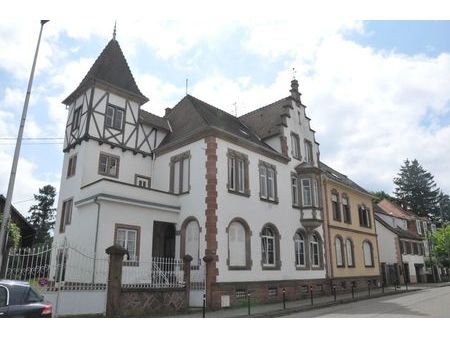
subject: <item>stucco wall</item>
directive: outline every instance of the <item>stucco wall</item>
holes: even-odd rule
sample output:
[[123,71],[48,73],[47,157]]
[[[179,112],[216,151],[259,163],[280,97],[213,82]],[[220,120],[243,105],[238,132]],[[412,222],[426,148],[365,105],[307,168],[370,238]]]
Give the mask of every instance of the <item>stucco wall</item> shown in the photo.
[[[326,225],[330,234],[329,239],[329,246],[330,258],[329,263],[330,269],[329,273],[333,278],[359,276],[375,276],[380,274],[379,265],[379,256],[377,242],[377,236],[374,223],[371,197],[356,191],[346,186],[337,183],[329,179],[328,178],[325,185],[324,184],[328,215]],[[373,260],[373,267],[366,267],[364,263],[363,244],[363,240],[367,240],[372,244]],[[371,227],[364,227],[360,226],[358,208],[363,203],[370,211],[370,221]],[[333,219],[332,208],[331,193],[334,189],[339,195],[339,204],[341,217],[341,221],[337,221]],[[343,257],[344,267],[337,267],[335,241],[336,236],[340,236],[343,241],[343,248],[344,253]],[[348,267],[345,247],[347,238],[353,240],[355,267]],[[342,197],[344,193],[347,195],[350,207],[351,220],[350,224],[343,222],[343,218]]]
[[380,258],[381,263],[391,264],[398,263],[398,254],[397,250],[398,250],[396,242],[397,240],[397,235],[384,227],[383,225],[376,221],[376,228],[378,236],[378,242]]

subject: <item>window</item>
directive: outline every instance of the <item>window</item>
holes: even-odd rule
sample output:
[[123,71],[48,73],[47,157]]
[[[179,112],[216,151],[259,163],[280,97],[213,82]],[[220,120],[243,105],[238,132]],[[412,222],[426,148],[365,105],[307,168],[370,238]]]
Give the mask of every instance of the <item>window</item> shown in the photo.
[[99,165],[98,174],[112,177],[117,178],[119,174],[119,164],[120,160],[119,157],[103,153],[100,153],[99,161]]
[[340,237],[336,237],[335,240],[336,261],[337,268],[338,267],[342,267],[344,266],[343,253],[343,245],[342,240]]
[[228,160],[228,190],[231,192],[236,192],[242,194],[249,195],[248,170],[248,157],[245,155],[229,149],[227,154]]
[[370,211],[368,210],[371,210],[367,208],[363,205],[362,205],[358,207],[359,216],[360,226],[369,227],[371,226]]
[[418,247],[418,243],[417,242],[413,242],[412,244],[413,252],[414,255],[418,255],[419,251]]
[[276,287],[269,287],[268,290],[268,296],[271,297],[276,297],[278,294],[278,288]]
[[0,286],[0,308],[8,305],[8,291],[5,286]]
[[246,267],[247,265],[246,235],[246,230],[244,226],[239,222],[235,221],[229,224],[228,231],[229,255],[229,266],[234,267]]
[[236,289],[235,292],[235,297],[238,299],[245,299],[247,296],[247,290],[245,289]]
[[312,144],[310,141],[306,140],[304,140],[305,152],[305,162],[309,163],[313,163],[313,149]]
[[130,257],[124,256],[124,261],[125,265],[137,265],[138,263],[139,252],[140,232],[140,228],[136,226],[124,225],[116,225],[115,238],[115,244],[119,245],[128,250]]
[[297,267],[305,267],[306,265],[305,250],[305,239],[303,234],[299,232],[297,232],[294,237],[295,249],[295,263]]
[[315,207],[319,207],[319,194],[318,183],[316,179],[314,179],[312,180],[313,184],[313,191],[314,205]]
[[303,207],[313,206],[312,205],[312,198],[311,183],[311,179],[302,179],[301,182],[302,189]]
[[267,227],[266,226],[263,230],[262,235],[262,262],[263,266],[275,266],[275,236],[274,232],[271,228]]
[[412,252],[411,243],[407,241],[404,242],[405,249],[405,253],[407,254],[411,254]]
[[333,219],[336,221],[341,221],[340,209],[339,202],[339,194],[335,191],[334,190],[331,194],[332,208]]
[[298,178],[293,173],[291,176],[291,185],[292,201],[292,205],[295,206],[299,206],[299,201],[298,182]]
[[353,242],[349,239],[347,239],[346,242],[346,249],[347,265],[350,267],[354,267],[354,259],[353,246]]
[[372,267],[374,266],[373,261],[373,259],[372,244],[368,241],[367,240],[363,242],[363,246],[364,262],[366,267]]
[[135,185],[136,185],[142,188],[149,189],[150,187],[150,181],[151,181],[150,177],[143,176],[139,175],[135,175]]
[[71,177],[75,175],[76,171],[77,155],[75,154],[69,158],[69,161],[67,171],[67,178]]
[[185,242],[185,255],[189,255],[193,258],[192,263],[192,267],[198,267],[200,264],[200,248],[199,250],[200,242],[200,226],[196,220],[192,220],[186,225]]
[[320,265],[320,254],[319,247],[320,243],[319,238],[317,234],[312,234],[310,240],[310,248],[311,262],[311,266],[314,267],[319,267]]
[[343,194],[342,199],[343,218],[344,223],[351,224],[351,215],[349,201],[347,195]]
[[66,225],[70,225],[71,221],[72,211],[73,200],[72,198],[63,202],[60,223],[60,227],[59,232],[62,233],[65,231],[65,227]]
[[105,124],[106,127],[111,128],[118,130],[122,130],[123,128],[124,110],[118,107],[110,105],[108,105],[106,109]]
[[291,154],[293,158],[299,159],[301,158],[300,149],[300,140],[298,135],[294,133],[291,133]]
[[417,233],[421,235],[422,235],[422,225],[420,220],[416,220],[416,225]]
[[275,166],[264,162],[260,161],[259,167],[260,183],[260,198],[271,201],[277,201],[276,176],[276,171]]
[[171,158],[170,169],[170,191],[174,193],[184,193],[189,192],[190,188],[190,152],[188,151]]
[[82,106],[81,106],[76,109],[75,110],[73,115],[72,128],[72,132],[80,127],[81,117],[82,110]]

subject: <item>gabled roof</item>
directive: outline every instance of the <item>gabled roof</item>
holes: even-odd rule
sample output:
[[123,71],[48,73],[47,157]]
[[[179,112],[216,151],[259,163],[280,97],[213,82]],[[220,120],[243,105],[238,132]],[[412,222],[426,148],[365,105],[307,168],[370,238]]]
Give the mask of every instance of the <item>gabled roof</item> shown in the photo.
[[170,129],[168,121],[164,118],[151,113],[146,111],[142,109],[140,109],[139,114],[139,118],[140,122],[144,124],[148,124],[157,128],[160,129],[170,132]]
[[397,227],[393,227],[386,222],[379,216],[375,213],[375,219],[386,228],[392,232],[396,234],[401,238],[416,240],[421,241],[423,240],[423,238],[409,231],[401,229],[402,228]]
[[292,105],[291,100],[293,99],[289,96],[265,106],[257,109],[239,117],[239,120],[248,125],[251,130],[258,135],[261,139],[265,139],[274,136],[278,135],[280,132],[280,126],[282,122],[281,116],[284,112],[284,107],[288,105],[290,106]]
[[123,53],[117,40],[111,39],[90,69],[75,91],[70,94],[63,102],[63,104],[70,104],[80,93],[91,85],[94,80],[114,87],[138,98],[141,102],[141,104],[147,102],[148,98],[143,95],[139,89],[136,83]]
[[367,195],[371,195],[369,192],[343,174],[332,168],[322,162],[320,162],[320,168],[325,174],[329,179],[336,181],[347,186]]
[[416,217],[415,215],[410,212],[404,210],[399,206],[394,203],[393,203],[386,199],[382,199],[378,204],[378,205],[386,214],[399,218],[410,220]]
[[170,112],[166,117],[169,120],[172,131],[162,142],[160,147],[168,146],[180,140],[196,134],[209,128],[215,128],[226,132],[242,140],[248,141],[278,156],[282,156],[261,140],[258,136],[236,117],[222,110],[196,98],[190,95],[186,95]]

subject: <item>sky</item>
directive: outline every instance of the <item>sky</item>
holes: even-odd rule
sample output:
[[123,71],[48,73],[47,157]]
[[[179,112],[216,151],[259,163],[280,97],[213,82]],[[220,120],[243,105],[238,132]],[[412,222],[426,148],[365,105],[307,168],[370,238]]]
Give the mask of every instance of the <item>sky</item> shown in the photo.
[[[415,158],[434,175],[437,185],[450,194],[450,57],[450,21],[386,21],[362,20],[372,15],[333,15],[333,7],[327,15],[316,15],[321,11],[313,9],[308,16],[298,7],[273,13],[261,1],[262,15],[257,16],[228,8],[225,15],[205,15],[185,6],[173,12],[169,7],[163,8],[115,5],[115,1],[108,2],[115,10],[103,11],[103,3],[80,2],[80,6],[69,13],[62,5],[49,11],[50,22],[44,28],[25,129],[25,138],[22,148],[13,200],[14,205],[26,215],[38,188],[50,183],[59,190],[63,155],[62,147],[67,111],[61,102],[75,89],[112,36],[114,21],[117,20],[117,37],[140,90],[151,100],[142,107],[162,117],[165,107],[172,107],[186,94],[185,81],[189,78],[188,93],[233,114],[241,115],[288,95],[294,67],[308,116],[319,143],[322,161],[345,174],[368,190],[393,192],[393,178],[406,158]],[[21,2],[11,4],[10,15],[1,14],[0,27],[0,176],[0,193],[6,194],[15,142],[42,15],[42,9],[48,1],[43,1],[19,17]],[[203,9],[208,13],[222,12],[209,2],[203,2]],[[376,7],[368,7],[367,11],[381,11]],[[383,14],[383,18],[392,19],[391,15]]]

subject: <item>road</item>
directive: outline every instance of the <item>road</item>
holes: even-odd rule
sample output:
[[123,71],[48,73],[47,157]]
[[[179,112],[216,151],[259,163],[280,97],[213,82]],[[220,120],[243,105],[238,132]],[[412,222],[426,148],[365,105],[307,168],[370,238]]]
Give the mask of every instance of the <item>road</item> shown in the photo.
[[405,294],[395,295],[366,300],[352,303],[334,306],[316,310],[295,313],[284,317],[299,318],[313,318],[318,317],[327,318],[362,318],[371,318],[382,317],[397,318],[404,317],[408,318],[421,317],[433,317],[450,318],[450,286],[445,287],[429,288],[422,290]]

